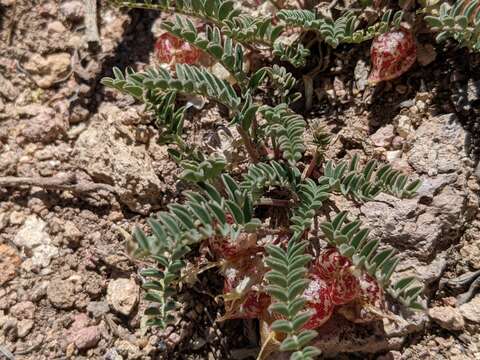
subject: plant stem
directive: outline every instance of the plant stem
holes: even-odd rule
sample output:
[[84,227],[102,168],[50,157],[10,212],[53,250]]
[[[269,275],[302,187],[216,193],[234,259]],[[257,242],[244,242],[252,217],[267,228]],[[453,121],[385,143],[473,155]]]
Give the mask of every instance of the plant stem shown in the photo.
[[285,207],[289,207],[289,206],[293,205],[293,201],[289,200],[280,199],[266,198],[260,198],[256,203],[256,205],[265,206]]
[[249,136],[245,130],[239,125],[237,127],[237,131],[238,131],[246,148],[246,150],[250,157],[253,163],[258,163],[259,161],[259,157],[256,149]]
[[283,4],[279,3],[282,1],[269,0],[272,5],[274,5],[274,6],[277,10],[281,10],[283,6]]
[[302,181],[310,177],[314,169],[317,164],[319,157],[319,153],[317,148],[308,166],[304,171],[302,175]]

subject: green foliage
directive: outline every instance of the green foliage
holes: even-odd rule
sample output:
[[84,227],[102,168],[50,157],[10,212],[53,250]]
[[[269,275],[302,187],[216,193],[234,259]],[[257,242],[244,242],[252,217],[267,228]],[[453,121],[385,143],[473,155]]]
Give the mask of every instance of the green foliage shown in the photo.
[[314,121],[310,126],[311,132],[312,130],[312,135],[313,139],[312,142],[317,148],[317,152],[321,152],[329,145],[331,140],[330,136],[326,131],[326,129],[324,125],[319,121]]
[[275,64],[271,67],[264,67],[259,70],[252,76],[252,80],[249,87],[253,89],[259,86],[261,82],[264,78],[268,78],[270,87],[274,90],[274,95],[278,98],[278,102],[289,104],[298,100],[301,96],[301,94],[295,91],[296,80],[291,73],[287,72],[285,68]]
[[212,156],[202,161],[194,160],[185,160],[180,163],[184,170],[180,175],[181,179],[195,183],[199,183],[217,179],[224,171],[226,166],[226,162],[224,158]]
[[223,104],[234,111],[238,111],[241,104],[241,99],[236,93],[232,86],[225,80],[220,79],[206,69],[184,64],[176,64],[176,77],[174,77],[166,70],[161,67],[151,68],[143,72],[134,72],[128,69],[124,77],[119,69],[114,69],[114,78],[103,78],[102,84],[116,89],[124,93],[129,94],[140,100],[148,103],[150,99],[146,96],[151,92],[156,93],[161,92],[165,93],[173,91],[204,96]]
[[358,29],[360,22],[357,15],[352,11],[348,11],[335,20],[330,18],[320,18],[316,17],[315,13],[309,10],[280,10],[277,16],[284,21],[289,26],[300,27],[305,30],[312,30],[317,32],[321,35],[325,42],[334,48],[343,43],[361,43],[389,30],[393,27],[398,27],[403,16],[403,12],[399,11],[393,14],[392,10],[388,10],[382,17],[380,21],[365,29]]
[[391,285],[391,277],[400,260],[395,254],[395,250],[388,247],[384,247],[379,251],[379,240],[368,240],[369,229],[361,228],[361,222],[357,219],[350,222],[346,222],[348,213],[344,211],[339,213],[331,222],[324,222],[320,227],[324,233],[327,241],[331,245],[336,247],[341,254],[351,258],[354,265],[363,269],[377,280],[378,284],[384,288],[389,293],[403,304],[408,307],[416,309],[423,309],[422,305],[418,303],[418,298],[423,288],[415,279],[410,277],[398,280],[395,284]]
[[267,121],[266,134],[276,140],[282,153],[283,158],[287,160],[291,166],[296,166],[296,164],[302,157],[305,148],[303,136],[305,129],[305,122],[301,116],[296,114],[289,110],[286,104],[280,104],[273,108],[269,106],[262,106],[259,110]]
[[294,233],[298,235],[303,234],[304,230],[309,230],[317,211],[322,206],[322,202],[329,197],[329,186],[325,181],[319,185],[310,179],[306,179],[299,187],[297,193],[299,200],[299,206],[295,209],[291,218],[291,228]]
[[291,63],[294,67],[300,67],[305,66],[307,57],[310,55],[310,51],[301,44],[299,43],[295,45],[287,45],[283,43],[279,42],[275,42],[273,45],[273,54],[278,57],[283,61],[287,61]]
[[395,170],[389,165],[378,166],[376,160],[370,160],[363,169],[359,169],[358,162],[358,156],[355,155],[350,162],[342,162],[336,165],[331,161],[327,162],[325,166],[324,177],[328,182],[333,191],[337,191],[346,196],[350,196],[355,200],[364,202],[373,200],[380,192],[385,192],[401,198],[409,198],[414,196],[421,184],[421,180],[408,181],[408,177],[397,170]]
[[225,21],[225,25],[222,29],[225,35],[245,44],[249,44],[261,45],[271,47],[272,45],[283,31],[283,26],[273,25],[270,17],[254,17],[244,13],[237,16],[231,17]]
[[264,162],[252,165],[243,176],[243,180],[240,184],[240,187],[252,195],[254,201],[259,199],[267,189],[275,187],[280,188],[286,188],[291,190],[295,183],[299,173],[295,173],[290,167],[273,160],[268,163]]
[[308,243],[297,241],[293,238],[290,240],[286,251],[279,246],[275,245],[268,245],[267,250],[268,256],[265,261],[271,270],[266,274],[266,278],[269,283],[267,290],[276,301],[270,306],[271,310],[283,318],[273,322],[271,326],[272,330],[286,335],[280,346],[280,350],[292,352],[290,359],[295,360],[310,360],[321,354],[317,348],[308,345],[318,334],[312,330],[301,330],[313,314],[303,310],[307,301],[302,295],[308,285],[306,265],[310,262],[312,256],[305,254],[305,249]]
[[[480,51],[480,12],[478,9],[480,5],[479,0],[457,0],[452,7],[447,2],[443,2],[440,6],[438,14],[432,12],[431,15],[425,16],[425,20],[430,27],[438,33],[436,37],[437,42],[442,42],[450,38],[454,39],[463,47],[467,47],[474,51]],[[429,10],[432,11],[431,7]]]

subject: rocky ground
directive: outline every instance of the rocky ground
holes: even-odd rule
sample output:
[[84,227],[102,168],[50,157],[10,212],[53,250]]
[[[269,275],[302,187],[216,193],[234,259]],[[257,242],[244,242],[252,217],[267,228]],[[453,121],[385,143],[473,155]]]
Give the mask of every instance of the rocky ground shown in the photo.
[[[239,321],[215,323],[222,310],[207,291],[216,274],[207,272],[198,285],[185,294],[186,305],[176,325],[161,332],[144,328],[140,316],[147,303],[142,299],[141,278],[137,271],[146,265],[130,256],[132,227],[145,221],[146,216],[177,197],[180,189],[175,179],[177,168],[168,158],[165,147],[156,144],[156,131],[142,111],[130,99],[102,88],[98,80],[110,74],[111,65],[142,67],[151,64],[156,14],[142,11],[125,12],[102,6],[100,20],[101,42],[99,47],[86,46],[84,20],[85,10],[82,0],[52,1],[0,0],[0,356],[9,359],[248,359],[257,351],[256,324]],[[436,56],[431,52],[403,78],[374,89],[364,86],[368,67],[368,46],[332,53],[327,71],[316,80],[312,111],[306,118],[322,120],[335,137],[325,156],[336,160],[355,153],[387,162],[424,181],[417,198],[402,201],[382,194],[376,201],[359,206],[339,198],[336,205],[361,217],[372,229],[374,236],[402,251],[401,275],[414,274],[425,282],[430,309],[427,313],[404,314],[405,319],[358,327],[338,318],[332,320],[321,330],[328,335],[326,356],[356,359],[480,359],[480,247],[479,178],[480,121],[477,116],[480,102],[480,58],[456,49]],[[210,122],[220,115],[215,107],[206,107],[190,114]]]

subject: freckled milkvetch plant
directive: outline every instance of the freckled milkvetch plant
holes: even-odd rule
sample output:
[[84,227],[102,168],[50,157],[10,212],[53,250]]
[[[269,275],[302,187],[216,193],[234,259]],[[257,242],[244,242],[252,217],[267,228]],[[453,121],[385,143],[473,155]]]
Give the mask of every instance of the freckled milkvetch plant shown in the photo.
[[[185,201],[168,205],[167,210],[148,220],[151,236],[137,228],[134,233],[141,254],[150,256],[159,266],[144,271],[146,298],[153,303],[146,311],[150,325],[163,327],[174,321],[174,313],[179,306],[177,297],[188,255],[194,255],[199,247],[208,249],[212,257],[222,260],[221,271],[225,279],[223,298],[226,310],[225,318],[257,318],[267,323],[274,337],[281,340],[280,350],[291,352],[291,359],[313,359],[320,351],[308,344],[318,335],[314,330],[326,322],[336,307],[349,303],[382,307],[387,294],[406,307],[420,309],[419,297],[423,289],[413,277],[392,282],[391,277],[400,259],[393,249],[380,245],[378,240],[368,238],[369,231],[344,211],[317,227],[316,220],[323,213],[331,194],[340,194],[354,201],[367,202],[383,192],[402,198],[413,197],[420,184],[419,180],[412,181],[389,165],[382,165],[371,159],[362,167],[358,157],[339,163],[326,161],[321,176],[312,177],[312,170],[329,140],[321,127],[307,124],[303,117],[291,110],[290,104],[300,96],[294,91],[296,80],[284,67],[274,65],[247,72],[244,65],[246,53],[269,47],[275,55],[301,65],[304,52],[299,44],[289,47],[279,45],[278,38],[287,26],[306,21],[333,45],[345,41],[352,42],[369,32],[358,34],[352,17],[345,23],[325,23],[306,13],[281,12],[278,16],[283,22],[273,25],[271,19],[252,16],[237,9],[233,1],[213,0],[170,1],[158,0],[123,5],[157,9],[177,14],[163,24],[163,28],[177,38],[204,52],[225,68],[234,80],[230,83],[199,65],[177,63],[173,72],[159,66],[141,72],[113,69],[114,77],[102,79],[104,85],[135,97],[152,114],[159,129],[161,142],[169,145],[170,154],[183,170],[180,177],[190,188],[184,194]],[[240,163],[231,164],[222,152],[207,151],[205,147],[187,141],[186,106],[178,106],[178,95],[202,96],[228,109],[228,127],[238,139],[229,150],[239,155]],[[306,159],[305,132],[312,132],[315,152],[310,164]],[[311,242],[321,245],[314,236],[320,229],[328,247],[318,252]],[[201,32],[188,17],[200,17],[206,24]],[[267,105],[260,100],[270,88],[275,90]]]

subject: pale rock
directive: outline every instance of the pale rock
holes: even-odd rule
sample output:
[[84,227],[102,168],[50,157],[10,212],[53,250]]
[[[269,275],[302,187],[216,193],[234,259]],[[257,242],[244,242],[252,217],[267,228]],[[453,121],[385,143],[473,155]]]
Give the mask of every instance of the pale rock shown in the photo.
[[25,216],[23,212],[17,211],[12,211],[12,212],[10,215],[9,220],[10,224],[14,225],[18,225],[22,224],[25,218]]
[[405,139],[406,139],[415,131],[411,120],[408,116],[404,115],[399,115],[394,119],[395,129],[399,136]]
[[29,250],[31,250],[37,246],[47,243],[50,243],[50,238],[46,230],[46,223],[35,215],[27,217],[23,225],[19,230],[13,240],[14,244],[20,247],[23,247]]
[[164,21],[161,17],[157,17],[153,22],[151,27],[150,30],[154,37],[154,38],[158,38],[159,37],[163,34],[165,33],[165,31],[162,27]]
[[0,230],[3,230],[8,224],[8,217],[6,212],[3,212],[0,208]]
[[119,354],[115,348],[111,348],[110,350],[109,348],[105,354],[104,359],[107,360],[124,360],[124,358]]
[[59,279],[51,281],[48,285],[47,290],[47,297],[51,304],[55,307],[61,309],[68,309],[74,306],[75,298],[75,290],[74,285],[72,282],[64,280],[57,280]]
[[25,249],[30,258],[27,264],[32,267],[45,267],[49,265],[52,258],[56,257],[58,254],[58,248],[52,245],[50,237],[46,231],[46,223],[35,215],[28,216],[24,223],[15,236],[13,240],[14,244]]
[[[16,171],[16,167],[18,163],[19,159],[19,158],[18,154],[14,151],[7,150],[6,148],[1,149],[1,147],[0,146],[1,151],[0,152],[0,174],[3,175],[15,175]],[[0,229],[1,227],[2,223],[1,225],[0,223]]]
[[383,327],[383,331],[386,338],[396,338],[400,339],[410,334],[422,331],[425,327],[428,321],[428,316],[423,312],[409,312],[411,313],[406,313],[401,316],[392,314],[390,318],[382,318]]
[[120,279],[111,280],[108,285],[107,292],[107,300],[110,306],[116,311],[126,316],[130,315],[138,302],[139,294],[139,287],[133,279],[119,278]]
[[471,211],[468,205],[472,194],[465,185],[465,180],[470,172],[465,167],[467,134],[453,115],[435,116],[423,122],[412,137],[408,140],[410,144],[409,148],[402,156],[414,170],[414,173],[424,173],[421,177],[422,183],[417,196],[411,199],[401,199],[385,194],[380,194],[376,199],[361,206],[361,217],[370,228],[372,232],[371,236],[402,251],[405,256],[413,256],[423,262],[430,263],[436,256],[437,249],[445,249],[458,240],[469,217]]
[[0,320],[3,324],[3,325],[0,329],[0,337],[2,336],[2,332],[6,337],[13,339],[17,337],[17,326],[18,322],[15,318],[11,317],[5,317],[4,319]]
[[427,107],[425,102],[420,100],[416,101],[416,104],[415,104],[418,109],[418,111],[422,113],[426,111]]
[[58,257],[59,251],[57,247],[53,245],[49,244],[42,244],[35,248],[32,256],[29,260],[33,268],[44,268],[48,266],[53,258]]
[[364,91],[368,84],[369,67],[366,64],[364,60],[358,60],[354,70],[354,76],[357,90],[360,91]]
[[36,283],[30,293],[30,299],[35,302],[36,302],[40,300],[44,297],[46,296],[49,282],[47,281],[42,281]]
[[101,301],[90,301],[90,302],[87,306],[87,311],[95,318],[99,318],[108,313],[109,311],[109,306],[107,302]]
[[50,143],[65,135],[68,125],[54,110],[48,107],[43,106],[37,109],[38,111],[32,118],[22,124],[23,125],[21,134],[24,139],[29,142],[40,142],[46,144]]
[[65,355],[67,359],[70,359],[74,357],[74,354],[76,350],[75,344],[73,343],[69,343],[71,344],[68,344],[65,350]]
[[440,193],[442,189],[449,185],[454,184],[457,178],[457,176],[453,174],[447,174],[445,175],[441,175],[434,177],[426,177],[422,179],[422,183],[420,187],[417,191],[418,196],[421,198],[426,199],[430,202],[432,201],[434,197]]
[[414,257],[407,257],[402,260],[397,267],[392,277],[393,282],[400,280],[400,278],[412,276],[416,278],[427,287],[440,279],[447,266],[447,255],[445,251],[441,253],[437,254],[435,258],[431,260],[420,260]]
[[[405,340],[402,336],[393,336],[391,337],[385,336],[384,331],[374,324],[368,324],[358,325],[348,321],[340,316],[334,315],[329,321],[317,330],[320,335],[310,344],[319,348],[325,357],[333,357],[341,353],[353,353],[357,352],[366,353],[376,353],[382,351],[399,349]],[[278,352],[269,358],[270,360],[278,359]]]
[[233,85],[236,83],[236,79],[231,75],[231,73],[226,70],[220,63],[216,62],[216,63],[212,65],[211,70],[212,73],[219,78],[219,79],[228,81],[229,83]]
[[71,34],[69,37],[66,45],[71,48],[80,48],[85,42],[85,37],[75,34]]
[[71,68],[71,56],[67,53],[58,53],[54,54],[51,54],[44,57],[39,54],[35,54],[24,64],[24,68],[32,75],[38,85],[42,88],[46,89],[52,86],[67,75]]
[[36,308],[35,304],[29,301],[24,301],[18,303],[10,308],[10,314],[19,320],[26,319],[33,319],[34,317],[35,312]]
[[66,221],[64,225],[64,238],[68,244],[70,246],[75,248],[79,246],[80,245],[80,241],[82,237],[82,233],[73,222],[69,221]]
[[392,151],[387,151],[386,154],[386,160],[390,163],[392,163],[398,160],[402,157],[402,150],[394,150]]
[[465,304],[461,305],[459,309],[464,318],[468,321],[475,323],[480,324],[480,295],[478,295],[469,302]]
[[404,143],[404,139],[400,136],[395,136],[392,141],[392,145],[393,149],[398,150],[402,149]]
[[44,105],[33,103],[34,104],[30,104],[23,106],[18,106],[15,108],[16,112],[16,115],[21,118],[27,118],[32,117],[38,114],[39,112],[44,111],[45,107]]
[[395,136],[394,128],[393,125],[389,124],[385,126],[378,129],[374,134],[370,136],[370,138],[372,142],[375,146],[380,147],[386,148],[389,147],[392,141]]
[[0,75],[0,82],[2,85],[0,88],[0,95],[7,99],[7,100],[14,101],[17,97],[19,95],[19,91],[17,87],[12,84],[12,82],[7,79],[1,74]]
[[[151,156],[145,144],[139,144],[134,141],[134,134],[126,126],[122,127],[122,131],[117,131],[114,122],[118,124],[123,117],[124,111],[112,105],[106,105],[100,110],[111,120],[107,121],[100,117],[90,122],[87,129],[80,134],[76,142],[75,151],[78,155],[76,157],[78,166],[85,171],[96,181],[114,185],[119,195],[119,200],[133,211],[148,215],[152,208],[160,205],[163,193],[167,188],[166,181],[160,179],[154,167],[154,160]],[[172,172],[162,172],[162,177],[170,177]],[[165,159],[169,155],[165,151]]]
[[23,338],[29,334],[34,325],[34,321],[30,319],[25,319],[27,320],[22,320],[17,323],[17,335],[19,338]]
[[117,340],[115,343],[115,347],[119,355],[120,355],[125,359],[132,360],[139,359],[142,357],[142,353],[140,351],[139,347],[126,340]]
[[68,333],[73,334],[77,332],[77,331],[90,325],[90,318],[84,313],[78,313],[73,316],[73,321],[70,327]]
[[83,1],[77,0],[71,0],[73,1],[68,1],[64,2],[61,4],[59,9],[61,14],[68,20],[72,22],[78,22],[82,21],[85,15],[85,6]]
[[447,330],[455,331],[459,331],[464,329],[465,323],[461,313],[458,309],[448,306],[438,306],[429,309],[429,314],[430,318],[434,321],[441,327]]
[[48,23],[47,28],[48,32],[60,33],[60,34],[65,32],[66,30],[65,26],[59,21],[55,21]]
[[453,173],[464,167],[464,161],[467,157],[466,150],[466,140],[467,134],[454,114],[448,114],[429,119],[429,121],[424,121],[418,128],[415,133],[415,138],[409,151],[408,161],[415,170],[420,173],[431,174],[433,173],[438,174]]
[[467,243],[463,244],[463,245],[459,251],[461,256],[463,260],[467,261],[472,268],[476,270],[480,270],[480,243],[477,241]]

